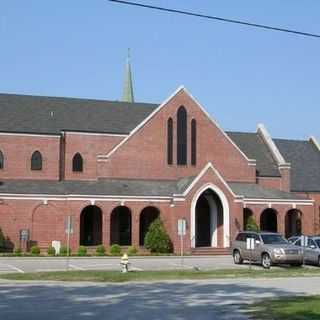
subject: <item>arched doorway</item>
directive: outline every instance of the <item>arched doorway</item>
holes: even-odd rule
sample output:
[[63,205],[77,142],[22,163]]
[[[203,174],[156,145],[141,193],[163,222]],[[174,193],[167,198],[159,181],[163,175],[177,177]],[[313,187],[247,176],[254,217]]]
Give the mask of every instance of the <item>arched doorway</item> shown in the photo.
[[131,212],[129,208],[125,206],[121,206],[114,208],[111,214],[110,233],[110,241],[111,245],[114,244],[118,244],[121,246],[127,246],[131,245],[131,233],[132,223]]
[[214,191],[210,189],[206,189],[206,190],[202,192],[198,199],[196,203],[195,210],[195,247],[215,247],[222,246],[223,238],[223,207],[220,199]]
[[271,208],[267,208],[269,209],[265,209],[261,214],[260,219],[260,230],[262,231],[277,232],[277,211]]
[[94,246],[102,244],[102,211],[98,206],[91,205],[84,208],[81,213],[80,220],[80,245],[89,246]]
[[285,220],[285,234],[286,238],[289,238],[293,236],[300,236],[302,232],[302,212],[296,209],[291,209],[286,213]]
[[248,222],[251,217],[253,217],[253,213],[251,209],[247,208],[244,208],[243,213],[243,230],[246,231],[250,231],[248,227]]
[[152,223],[155,220],[159,217],[160,213],[160,212],[157,208],[152,206],[148,206],[141,211],[140,218],[140,227],[139,242],[140,246],[144,246],[144,239],[149,227]]

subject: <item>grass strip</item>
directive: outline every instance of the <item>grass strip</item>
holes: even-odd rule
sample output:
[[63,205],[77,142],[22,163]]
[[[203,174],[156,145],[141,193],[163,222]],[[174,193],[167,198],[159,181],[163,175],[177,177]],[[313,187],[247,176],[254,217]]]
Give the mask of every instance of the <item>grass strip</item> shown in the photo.
[[187,270],[153,271],[143,271],[123,273],[116,271],[99,271],[95,270],[81,271],[67,271],[23,273],[15,273],[1,274],[0,278],[10,280],[23,280],[68,281],[82,281],[105,282],[118,282],[141,281],[183,280],[187,280],[229,278],[262,278],[297,277],[313,277],[320,276],[320,269],[295,268],[277,269],[264,270],[262,269],[257,270],[239,269],[218,269],[205,271]]
[[247,310],[248,313],[252,319],[261,320],[268,320],[272,319],[283,320],[320,320],[320,295],[317,296],[298,297],[288,298],[272,299],[250,305]]

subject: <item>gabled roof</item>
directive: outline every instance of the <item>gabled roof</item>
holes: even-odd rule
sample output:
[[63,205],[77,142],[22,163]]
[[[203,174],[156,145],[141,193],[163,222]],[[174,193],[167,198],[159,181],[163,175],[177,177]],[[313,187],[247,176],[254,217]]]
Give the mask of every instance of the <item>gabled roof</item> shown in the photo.
[[320,191],[320,152],[312,142],[303,140],[302,141],[296,140],[273,139],[280,152],[286,161],[291,164],[291,191],[298,192],[307,192]]
[[226,132],[229,136],[246,155],[248,158],[256,160],[256,167],[259,176],[274,177],[280,177],[280,173],[277,165],[273,158],[271,153],[263,141],[257,133],[235,132]]
[[26,133],[41,134],[58,134],[62,131],[73,131],[92,132],[122,134],[128,134],[152,112],[158,105],[154,104],[138,103],[133,103],[87,99],[67,98],[36,96],[8,94],[0,94],[0,132]]

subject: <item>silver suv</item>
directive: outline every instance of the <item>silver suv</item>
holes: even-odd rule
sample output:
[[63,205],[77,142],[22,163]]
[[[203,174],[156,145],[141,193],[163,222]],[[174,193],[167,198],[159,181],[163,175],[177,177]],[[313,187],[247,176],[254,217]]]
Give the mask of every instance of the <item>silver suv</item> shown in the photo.
[[[279,234],[268,232],[257,232],[245,231],[239,233],[232,245],[232,252],[235,264],[241,264],[245,260],[252,260],[250,261],[261,263],[264,268],[269,268],[273,264],[288,264],[296,266],[301,266],[303,263],[303,251],[299,248],[291,244]],[[247,250],[247,238],[254,238],[254,250]]]
[[[307,246],[303,248],[304,256],[304,260],[306,264],[310,264],[320,266],[320,238],[319,236],[316,236],[312,237],[308,237],[307,242]],[[295,236],[288,239],[289,242],[299,247],[302,247],[301,238],[300,236]]]

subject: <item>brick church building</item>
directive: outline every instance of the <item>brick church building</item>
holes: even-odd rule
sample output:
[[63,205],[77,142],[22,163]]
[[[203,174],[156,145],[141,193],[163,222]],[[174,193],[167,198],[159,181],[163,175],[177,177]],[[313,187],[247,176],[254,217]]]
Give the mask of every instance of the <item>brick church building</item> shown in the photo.
[[273,139],[262,124],[258,126],[257,132],[225,132],[217,123],[184,87],[180,87],[160,105],[134,102],[130,67],[128,63],[124,96],[121,102],[8,94],[0,94],[0,228],[16,248],[21,245],[20,232],[27,229],[29,240],[45,250],[55,240],[66,243],[65,223],[67,215],[72,217],[71,247],[75,251],[79,245],[92,246],[117,244],[139,248],[144,246],[144,237],[149,225],[159,215],[172,241],[175,253],[180,251],[180,242],[177,232],[177,220],[183,218],[187,221],[187,234],[185,238],[185,252],[196,253],[203,251],[214,254],[225,251],[250,215],[254,216],[261,229],[280,232],[287,237],[296,234],[319,234],[320,180],[320,147],[314,137],[304,141]]

